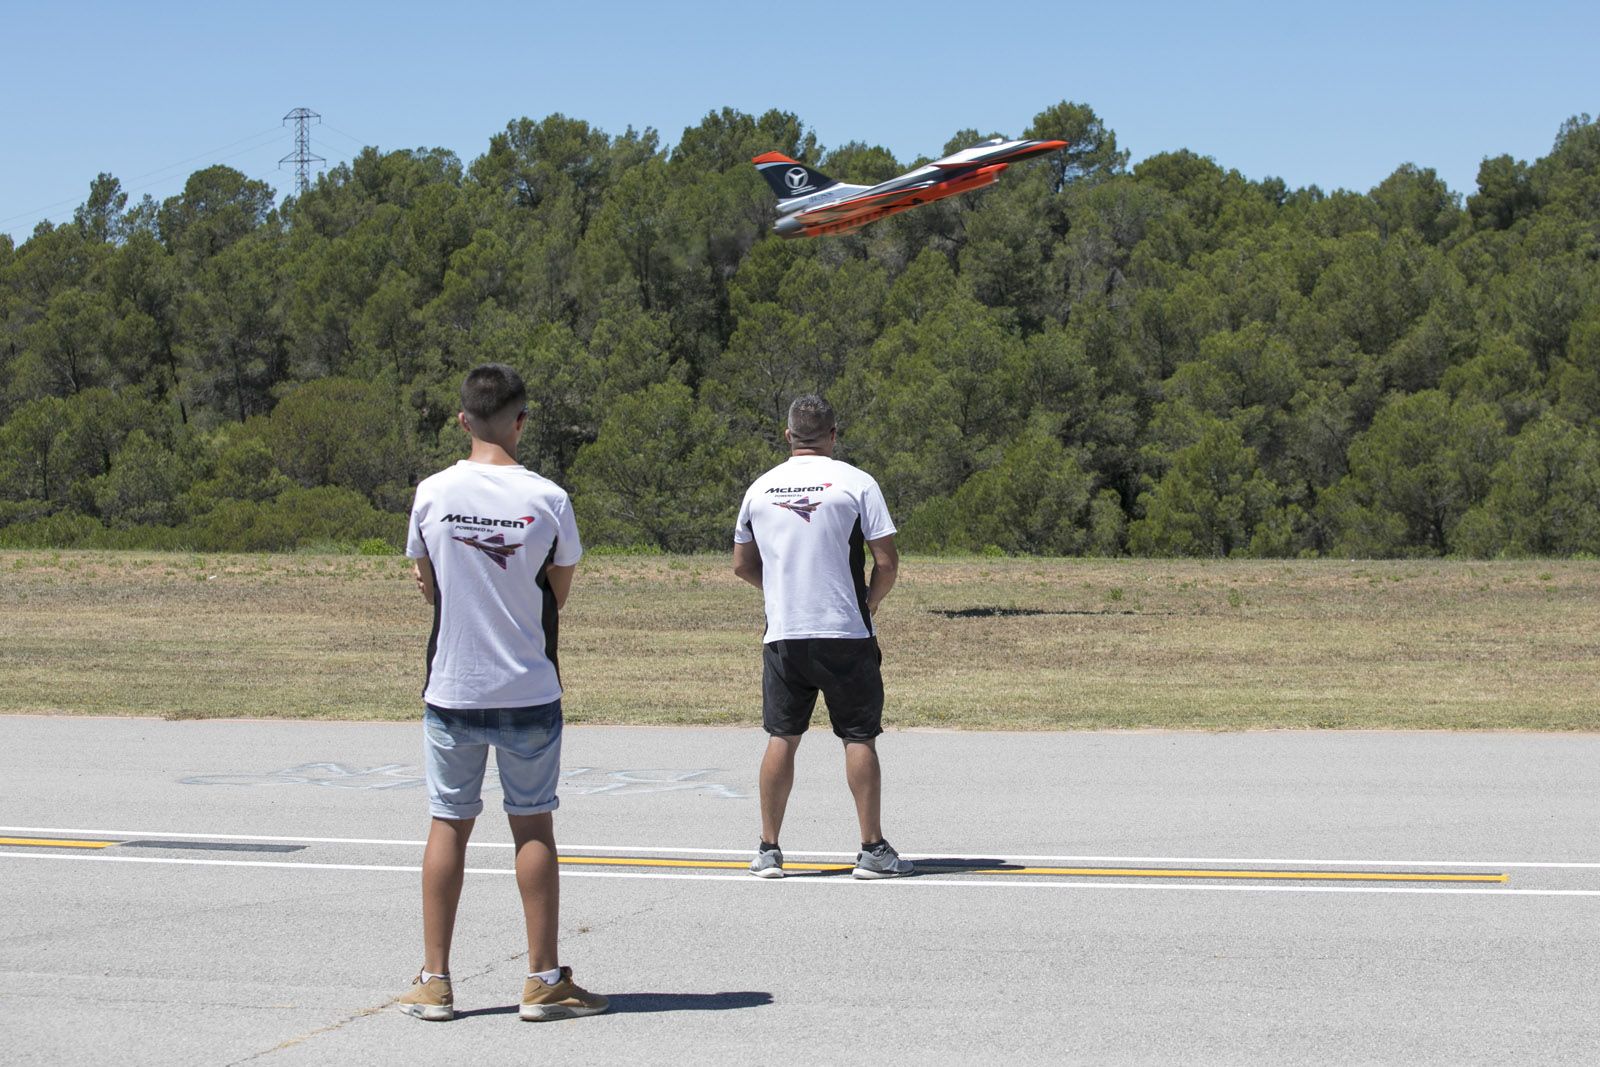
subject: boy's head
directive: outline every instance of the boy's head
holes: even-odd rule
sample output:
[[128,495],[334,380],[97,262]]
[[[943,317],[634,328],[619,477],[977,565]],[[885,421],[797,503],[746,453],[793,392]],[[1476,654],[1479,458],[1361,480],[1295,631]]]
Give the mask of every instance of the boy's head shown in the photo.
[[513,429],[513,425],[526,411],[527,390],[519,374],[512,367],[498,363],[491,363],[477,367],[468,373],[461,388],[461,401],[465,427],[473,437],[486,440],[500,439]]

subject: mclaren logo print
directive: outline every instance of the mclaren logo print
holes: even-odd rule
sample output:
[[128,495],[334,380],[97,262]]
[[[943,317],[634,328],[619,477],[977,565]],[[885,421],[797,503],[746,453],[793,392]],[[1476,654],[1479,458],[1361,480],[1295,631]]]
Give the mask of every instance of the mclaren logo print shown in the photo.
[[812,515],[820,505],[820,500],[813,502],[807,497],[803,497],[796,501],[774,501],[772,505],[788,510],[802,519],[809,524]]
[[820,493],[831,487],[831,483],[822,483],[818,485],[793,487],[773,487],[765,491],[766,495],[780,494],[784,495]]
[[523,544],[521,543],[506,544],[503,534],[497,533],[482,539],[476,535],[467,537],[453,536],[452,539],[467,545],[483,553],[502,570],[507,570],[507,562]]
[[525,516],[514,519],[497,519],[457,513],[445,514],[440,521],[444,523],[458,523],[464,525],[488,527],[503,527],[521,529],[533,524],[535,520],[534,516]]

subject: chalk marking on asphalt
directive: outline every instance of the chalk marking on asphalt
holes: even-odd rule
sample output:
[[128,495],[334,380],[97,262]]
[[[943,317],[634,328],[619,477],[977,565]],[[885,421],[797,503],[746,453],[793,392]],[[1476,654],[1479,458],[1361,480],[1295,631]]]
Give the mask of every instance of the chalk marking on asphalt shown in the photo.
[[[1455,867],[1600,870],[1600,862],[1340,859],[1075,855],[987,855],[989,850],[977,849],[962,853],[907,852],[913,859],[958,860],[979,856],[1001,862],[1031,864],[1099,863],[1118,865],[1142,864],[1223,865],[1239,867]],[[197,832],[0,826],[0,833],[65,834],[125,838],[181,838],[412,847],[423,848],[425,840],[210,833]],[[735,849],[587,844],[562,846],[573,853],[593,852],[752,856],[750,848]],[[785,849],[786,856],[855,858],[856,852]],[[515,847],[510,842],[470,841],[468,847],[506,849]]]
[[[1442,886],[1404,886],[1386,883],[1369,886],[1304,885],[1300,886],[1158,882],[1054,882],[1001,879],[962,880],[958,879],[915,878],[889,880],[902,887],[972,887],[1030,889],[1109,889],[1220,892],[1312,893],[1509,896],[1530,897],[1600,897],[1600,889],[1539,889]],[[420,873],[421,866],[306,863],[279,861],[176,858],[54,852],[0,852],[0,858],[70,861],[86,863],[134,863],[191,866],[236,867],[325,871],[356,871]],[[729,882],[750,886],[770,885],[769,881],[740,874],[702,874],[632,871],[568,871],[562,877]],[[856,879],[800,876],[784,883],[839,886],[858,884]],[[511,868],[467,868],[465,874],[513,876]]]
[[0,846],[14,846],[83,849],[103,849],[119,843],[115,841],[107,841],[72,839],[26,838],[19,837],[0,837]]

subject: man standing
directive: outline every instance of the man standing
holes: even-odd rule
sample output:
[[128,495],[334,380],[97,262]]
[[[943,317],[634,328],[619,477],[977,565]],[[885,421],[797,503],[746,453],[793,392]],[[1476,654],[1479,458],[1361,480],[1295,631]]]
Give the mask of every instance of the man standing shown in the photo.
[[[832,458],[837,438],[834,408],[818,395],[805,395],[791,403],[785,434],[792,456],[756,480],[743,499],[734,536],[734,571],[738,577],[763,590],[767,623],[764,639],[763,726],[770,736],[760,770],[762,841],[749,870],[761,878],[784,876],[779,834],[793,780],[795,752],[809,724],[819,690],[825,699],[834,733],[844,742],[846,777],[856,805],[861,842],[853,877],[884,878],[909,874],[914,869],[882,837],[880,822],[881,775],[874,741],[880,732],[884,696],[873,616],[896,580],[898,560],[893,537],[895,530],[876,480],[861,470]],[[874,559],[870,585],[863,576],[866,549]]]
[[517,463],[517,447],[528,418],[525,385],[513,368],[491,363],[470,371],[462,385],[459,423],[472,439],[470,457],[422,481],[416,492],[406,547],[420,591],[434,609],[425,688],[425,766],[432,821],[423,861],[424,965],[398,1006],[405,1013],[430,1021],[448,1021],[454,1014],[449,958],[469,836],[483,805],[480,798],[488,749],[494,746],[504,802],[515,846],[515,873],[525,918],[529,960],[519,1017],[534,1021],[598,1014],[609,1002],[578,987],[556,954],[559,901],[558,863],[551,813],[557,806],[562,714],[557,652],[558,614],[566,599],[582,549],[568,496],[559,486]]

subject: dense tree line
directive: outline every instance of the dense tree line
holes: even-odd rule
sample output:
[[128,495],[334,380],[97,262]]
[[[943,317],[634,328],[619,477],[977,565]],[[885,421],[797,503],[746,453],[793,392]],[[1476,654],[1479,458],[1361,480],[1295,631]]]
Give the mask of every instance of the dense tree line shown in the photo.
[[[841,412],[841,455],[877,474],[911,550],[1061,554],[1402,556],[1598,553],[1600,540],[1600,123],[1570,119],[1542,160],[1486,159],[1464,201],[1428,169],[1405,164],[1366,195],[1252,180],[1186,150],[1158,154],[1134,166],[1090,108],[1065,102],[1039,113],[1024,135],[1069,139],[1069,151],[1010,169],[998,188],[937,203],[845,237],[786,242],[769,235],[775,206],[748,158],[776,148],[852,182],[880,181],[907,168],[883,148],[853,142],[826,151],[794,114],[714,111],[667,149],[652,130],[611,135],[564,115],[512,121],[469,166],[445,150],[365,151],[278,207],[272,188],[221,165],[195,172],[178,196],[130,205],[116,178],[101,174],[69,224],[41,224],[20,247],[0,236],[0,545],[268,548],[400,538],[413,484],[463,453],[455,393],[464,370],[489,359],[518,366],[533,393],[524,461],[572,489],[590,542],[684,550],[725,547],[742,486],[778,456],[786,401],[802,390],[826,393]],[[984,136],[968,129],[950,138],[949,151]]]

